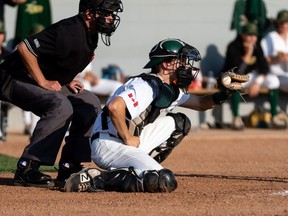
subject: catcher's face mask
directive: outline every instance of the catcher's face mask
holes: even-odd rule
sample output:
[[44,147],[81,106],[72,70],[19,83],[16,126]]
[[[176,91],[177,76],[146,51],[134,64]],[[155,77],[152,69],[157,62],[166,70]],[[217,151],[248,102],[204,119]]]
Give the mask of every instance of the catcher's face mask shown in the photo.
[[183,89],[184,92],[187,93],[189,85],[190,85],[192,81],[194,81],[199,73],[200,69],[196,67],[193,67],[194,62],[197,61],[197,62],[201,60],[201,57],[199,51],[195,48],[189,45],[190,44],[185,44],[183,48],[180,51],[178,55],[177,60],[178,61],[180,66],[176,68],[175,74],[176,72],[176,84],[179,88]]

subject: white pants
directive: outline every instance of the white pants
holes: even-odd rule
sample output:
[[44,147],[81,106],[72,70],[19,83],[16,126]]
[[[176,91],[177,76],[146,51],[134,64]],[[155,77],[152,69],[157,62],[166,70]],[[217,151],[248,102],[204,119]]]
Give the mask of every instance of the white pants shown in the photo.
[[280,86],[279,88],[283,91],[288,93],[288,73],[284,74],[286,75],[279,75],[278,77],[280,81]]
[[270,67],[272,75],[273,74],[277,75],[280,81],[280,89],[285,92],[288,92],[288,63],[285,64],[287,64],[286,67],[284,67],[278,64],[272,65]]
[[[280,85],[280,82],[278,78],[275,74],[270,73],[268,74],[267,74],[262,82],[263,83],[260,83],[262,87],[265,87],[269,89],[278,89]],[[249,88],[255,81],[259,75],[255,72],[248,74],[250,79],[249,80],[249,81],[243,84],[243,88]]]
[[147,170],[160,170],[164,168],[156,161],[152,157],[148,155],[153,149],[160,145],[167,140],[175,129],[175,123],[174,119],[170,116],[165,116],[157,118],[152,124],[148,124],[143,130],[140,136],[140,144],[138,148],[125,145],[122,140],[118,138],[112,137],[107,133],[101,133],[99,138],[92,141],[91,146],[91,157],[94,163],[101,168],[108,170],[117,168],[121,168],[134,167],[135,170],[139,177],[142,177],[142,173]]

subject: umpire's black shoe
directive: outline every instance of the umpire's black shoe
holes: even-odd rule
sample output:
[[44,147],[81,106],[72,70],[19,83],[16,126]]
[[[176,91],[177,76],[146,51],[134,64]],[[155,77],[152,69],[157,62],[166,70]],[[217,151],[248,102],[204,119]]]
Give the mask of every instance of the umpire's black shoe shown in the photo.
[[60,162],[59,165],[58,175],[56,179],[59,182],[65,182],[65,180],[69,178],[71,174],[76,173],[83,169],[83,167],[82,165],[78,163],[79,164],[74,163]]
[[39,162],[27,159],[20,159],[17,165],[17,169],[14,178],[14,185],[23,186],[27,186],[40,187],[49,188],[54,186],[54,183],[51,177],[51,176],[44,174],[38,170],[40,166]]

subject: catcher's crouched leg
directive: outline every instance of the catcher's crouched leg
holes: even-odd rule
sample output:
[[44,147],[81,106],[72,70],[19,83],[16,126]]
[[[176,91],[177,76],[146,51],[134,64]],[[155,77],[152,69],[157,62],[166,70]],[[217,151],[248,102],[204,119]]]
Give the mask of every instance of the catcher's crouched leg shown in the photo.
[[172,151],[183,139],[189,132],[191,128],[191,123],[189,119],[185,114],[181,113],[168,113],[167,116],[171,116],[174,119],[176,128],[174,132],[171,135],[169,139],[151,151],[149,154],[152,157],[159,163],[160,163],[166,159]]

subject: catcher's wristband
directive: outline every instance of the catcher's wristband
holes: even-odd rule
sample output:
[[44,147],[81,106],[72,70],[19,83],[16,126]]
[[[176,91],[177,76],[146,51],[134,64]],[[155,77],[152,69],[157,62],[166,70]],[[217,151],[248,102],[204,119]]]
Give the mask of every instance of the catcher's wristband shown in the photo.
[[231,95],[232,94],[228,94],[223,91],[219,91],[213,94],[213,100],[215,104],[221,104],[225,102],[226,102]]

